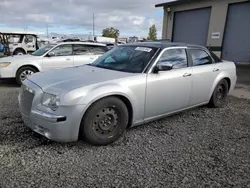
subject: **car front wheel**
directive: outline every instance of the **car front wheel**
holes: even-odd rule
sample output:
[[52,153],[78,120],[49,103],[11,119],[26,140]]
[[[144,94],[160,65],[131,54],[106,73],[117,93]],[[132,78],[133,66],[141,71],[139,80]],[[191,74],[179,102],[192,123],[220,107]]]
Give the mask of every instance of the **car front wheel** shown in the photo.
[[20,68],[17,72],[16,76],[16,80],[19,85],[21,85],[24,80],[29,76],[37,72],[33,67],[24,67]]
[[125,104],[119,98],[115,97],[107,97],[102,99],[101,99],[90,106],[83,118],[81,125],[80,133],[87,142],[94,145],[106,145],[111,143],[117,140],[124,132],[128,124],[129,115],[128,114],[128,110]]
[[224,79],[220,81],[215,88],[209,103],[208,106],[210,107],[214,107],[214,108],[223,106],[226,100],[227,95],[229,90],[229,87],[227,81]]

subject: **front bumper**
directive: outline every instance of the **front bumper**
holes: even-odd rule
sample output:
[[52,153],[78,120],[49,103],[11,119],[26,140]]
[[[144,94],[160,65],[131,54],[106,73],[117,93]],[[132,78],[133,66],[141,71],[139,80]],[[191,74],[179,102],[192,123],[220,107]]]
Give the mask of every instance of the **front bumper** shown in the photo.
[[13,77],[14,73],[13,75],[14,70],[12,68],[8,67],[3,67],[5,68],[0,68],[0,78],[13,78],[14,76]]
[[55,112],[40,104],[43,92],[38,86],[31,82],[25,79],[25,85],[34,91],[34,97],[32,101],[32,105],[30,111],[23,110],[27,104],[20,100],[20,94],[19,97],[19,107],[23,121],[26,125],[34,131],[42,135],[51,140],[58,142],[73,142],[78,140],[80,126],[82,118],[84,113],[85,105],[63,106],[59,107],[59,109]]
[[29,116],[28,116],[21,112],[22,118],[24,123],[30,128],[34,131],[42,135],[51,140],[58,142],[73,142],[78,140],[79,130],[82,116],[80,115],[82,110],[82,106],[78,106],[70,108],[65,112],[66,115],[68,110],[68,116],[62,115],[58,115],[40,111],[41,110],[32,110]]

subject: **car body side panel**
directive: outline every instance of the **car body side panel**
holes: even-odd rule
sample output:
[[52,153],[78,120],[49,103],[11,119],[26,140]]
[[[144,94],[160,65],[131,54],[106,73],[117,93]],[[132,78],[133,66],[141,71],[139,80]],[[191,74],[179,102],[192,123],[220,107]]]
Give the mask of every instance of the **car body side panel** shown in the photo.
[[172,111],[178,110],[189,106],[190,97],[192,85],[192,76],[186,76],[183,75],[188,74],[192,75],[192,67],[186,67],[188,68],[177,69],[168,71],[160,72],[157,74],[148,74],[147,85],[146,101],[145,108],[145,119],[147,119],[159,115],[168,113]]
[[59,56],[49,57],[45,57],[44,56],[43,61],[42,68],[43,66],[43,71],[46,71],[56,69],[71,67],[73,67],[74,63],[74,56],[72,55],[70,56]]
[[223,63],[216,63],[216,68],[219,69],[219,73],[214,82],[211,88],[210,87],[209,97],[208,99],[209,101],[215,88],[220,81],[225,78],[229,78],[231,83],[229,93],[233,90],[236,84],[237,78],[236,71],[236,67],[234,63],[232,62],[226,61],[221,62]]
[[[100,84],[96,84],[82,88],[76,89],[67,93],[67,94],[61,96],[62,100],[66,102],[61,105],[71,105],[74,103],[78,105],[85,105],[85,108],[87,108],[96,101],[102,98],[109,96],[118,95],[126,97],[130,102],[132,106],[133,112],[133,121],[132,119],[133,124],[143,121],[144,115],[145,92],[146,88],[146,74],[138,74],[138,75],[131,77],[116,80]],[[83,109],[84,112],[87,109]]]
[[193,69],[193,73],[192,77],[193,79],[193,83],[191,97],[190,104],[191,106],[204,102],[208,101],[210,97],[210,91],[213,85],[215,80],[219,74],[218,70],[214,72],[214,71],[216,64],[210,64],[208,65],[194,66]]
[[25,66],[32,66],[36,67],[39,71],[42,71],[42,66],[41,68],[42,61],[42,57],[37,57],[29,55],[26,55],[22,56],[12,56],[4,58],[3,59],[2,57],[0,62],[11,62],[11,63],[8,67],[2,68],[1,69],[1,74],[3,78],[12,78],[16,77],[17,70],[22,67]]

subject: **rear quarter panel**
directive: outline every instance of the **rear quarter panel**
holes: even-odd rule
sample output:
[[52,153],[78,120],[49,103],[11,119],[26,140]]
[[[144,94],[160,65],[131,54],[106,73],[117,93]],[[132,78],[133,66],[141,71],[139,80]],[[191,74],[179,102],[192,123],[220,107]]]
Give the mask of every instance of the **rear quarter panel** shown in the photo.
[[214,90],[217,85],[222,79],[229,78],[230,82],[229,94],[233,90],[236,84],[237,78],[236,71],[236,67],[234,63],[229,61],[224,61],[220,63],[216,63],[216,69],[217,67],[220,71],[219,75],[216,78],[214,82],[210,92],[210,95],[211,97]]

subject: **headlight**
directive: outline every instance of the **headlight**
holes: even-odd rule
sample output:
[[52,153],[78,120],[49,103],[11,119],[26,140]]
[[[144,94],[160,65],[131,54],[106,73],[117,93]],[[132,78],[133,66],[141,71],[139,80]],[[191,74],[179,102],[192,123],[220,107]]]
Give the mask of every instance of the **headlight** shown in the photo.
[[44,93],[42,99],[42,105],[49,107],[51,110],[55,111],[59,108],[60,104],[60,99],[57,95],[46,93]]
[[10,62],[2,62],[1,64],[0,62],[0,67],[6,67],[10,65],[12,63]]

